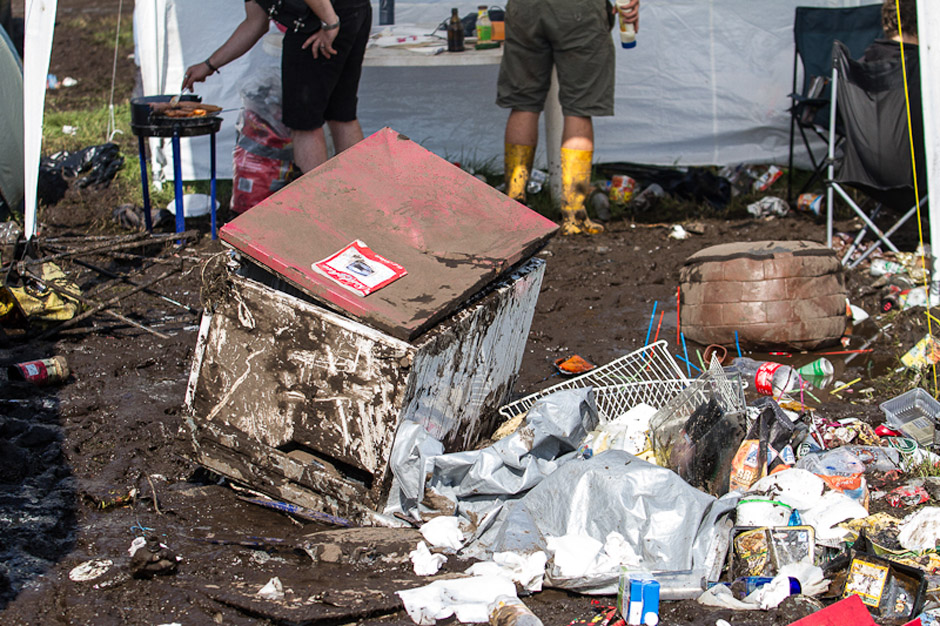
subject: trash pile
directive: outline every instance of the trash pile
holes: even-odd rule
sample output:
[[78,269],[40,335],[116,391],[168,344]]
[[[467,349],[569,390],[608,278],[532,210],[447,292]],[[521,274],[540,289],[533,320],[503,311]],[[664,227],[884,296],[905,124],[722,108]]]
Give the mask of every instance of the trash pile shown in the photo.
[[[686,381],[674,361],[668,374],[686,387],[663,404],[655,381],[593,386],[619,368],[621,375],[645,364],[657,372],[671,360],[661,341],[539,396],[517,422],[517,429],[485,449],[447,454],[420,426],[404,424],[398,433],[392,462],[398,490],[385,512],[427,521],[420,528],[433,553],[423,542],[412,555],[416,573],[435,574],[449,553],[482,559],[467,571],[468,579],[441,582],[399,593],[415,623],[431,624],[455,613],[460,621],[486,621],[518,588],[531,594],[546,586],[599,595],[618,594],[618,609],[628,623],[656,624],[658,600],[696,599],[702,604],[739,610],[771,609],[791,594],[813,595],[825,601],[858,595],[876,617],[911,618],[920,612],[939,579],[931,574],[940,521],[940,508],[925,507],[886,528],[885,513],[868,515],[872,502],[883,501],[894,507],[926,503],[940,479],[912,479],[888,493],[879,489],[886,474],[913,474],[925,465],[940,464],[940,459],[912,436],[916,419],[898,420],[895,406],[885,409],[900,432],[881,427],[878,432],[862,422],[830,423],[787,396],[762,396],[745,407],[738,372],[728,375],[716,358],[704,376]],[[622,415],[608,414],[609,396],[645,397]],[[513,413],[531,400],[503,407]]]
[[[416,575],[433,576],[449,558],[476,558],[462,577],[398,592],[410,617],[419,625],[454,616],[461,622],[541,624],[523,599],[547,586],[590,595],[617,595],[616,606],[596,618],[608,624],[658,624],[663,601],[692,600],[704,606],[739,611],[769,611],[791,596],[813,597],[799,625],[933,623],[940,612],[940,507],[930,505],[940,492],[940,459],[934,447],[940,403],[919,387],[881,404],[886,423],[875,426],[857,418],[835,419],[807,404],[810,393],[833,383],[833,365],[825,356],[800,367],[730,356],[724,348],[712,350],[704,372],[692,379],[660,340],[598,368],[578,358],[580,375],[501,408],[504,424],[487,448],[449,453],[421,426],[404,422],[398,430],[390,463],[395,479],[385,514],[418,525],[424,539],[411,554]],[[828,393],[833,400],[849,386],[837,383]],[[501,621],[509,611],[517,621]]]

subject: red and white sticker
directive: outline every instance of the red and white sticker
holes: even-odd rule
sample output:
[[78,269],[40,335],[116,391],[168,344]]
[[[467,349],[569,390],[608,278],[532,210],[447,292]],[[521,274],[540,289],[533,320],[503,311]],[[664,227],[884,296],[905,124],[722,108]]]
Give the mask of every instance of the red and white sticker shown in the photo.
[[312,265],[313,270],[325,276],[346,289],[364,297],[406,275],[407,272],[404,267],[377,254],[360,240],[356,240],[332,255]]

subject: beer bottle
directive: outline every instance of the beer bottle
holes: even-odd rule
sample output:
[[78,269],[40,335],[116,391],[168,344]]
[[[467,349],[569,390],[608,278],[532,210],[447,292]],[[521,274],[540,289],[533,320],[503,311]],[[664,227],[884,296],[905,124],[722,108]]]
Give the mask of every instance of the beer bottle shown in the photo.
[[448,52],[460,52],[464,51],[464,29],[462,21],[459,16],[457,8],[453,8],[451,17],[448,23],[447,32]]

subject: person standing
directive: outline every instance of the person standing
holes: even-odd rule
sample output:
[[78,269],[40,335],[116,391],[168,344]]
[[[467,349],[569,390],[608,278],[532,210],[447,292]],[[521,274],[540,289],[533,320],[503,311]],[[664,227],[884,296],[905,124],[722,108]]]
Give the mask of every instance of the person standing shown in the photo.
[[[284,34],[281,66],[283,98],[283,122],[291,131],[295,164],[304,174],[325,162],[328,155],[323,125],[328,124],[337,154],[364,138],[357,116],[358,88],[365,49],[371,29],[372,9],[368,0],[304,0],[321,22],[321,27],[311,35],[289,30]],[[191,89],[195,83],[204,81],[226,64],[242,56],[268,32],[269,13],[263,7],[273,2],[246,0],[244,19],[226,41],[204,61],[187,67],[181,89]]]
[[[603,226],[590,220],[584,206],[589,188],[594,145],[593,116],[613,116],[615,73],[614,45],[610,32],[615,14],[607,0],[509,0],[506,7],[506,41],[497,84],[497,105],[511,110],[506,124],[504,163],[507,195],[519,201],[524,200],[526,183],[531,170],[538,138],[538,122],[550,86],[553,65],[557,71],[560,102],[564,118],[561,151],[562,187],[562,234],[596,234],[603,231]],[[638,28],[639,0],[626,0],[619,8],[622,18]]]

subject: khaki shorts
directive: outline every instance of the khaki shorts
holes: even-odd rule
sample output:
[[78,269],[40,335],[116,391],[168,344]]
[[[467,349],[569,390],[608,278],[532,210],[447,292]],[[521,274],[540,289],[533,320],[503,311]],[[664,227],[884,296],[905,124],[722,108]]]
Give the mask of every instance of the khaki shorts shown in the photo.
[[508,0],[506,12],[506,40],[498,79],[496,104],[501,107],[530,112],[541,112],[550,86],[552,66],[556,66],[559,82],[559,98],[564,115],[588,117],[613,115],[615,68],[615,50],[609,28],[606,0]]

